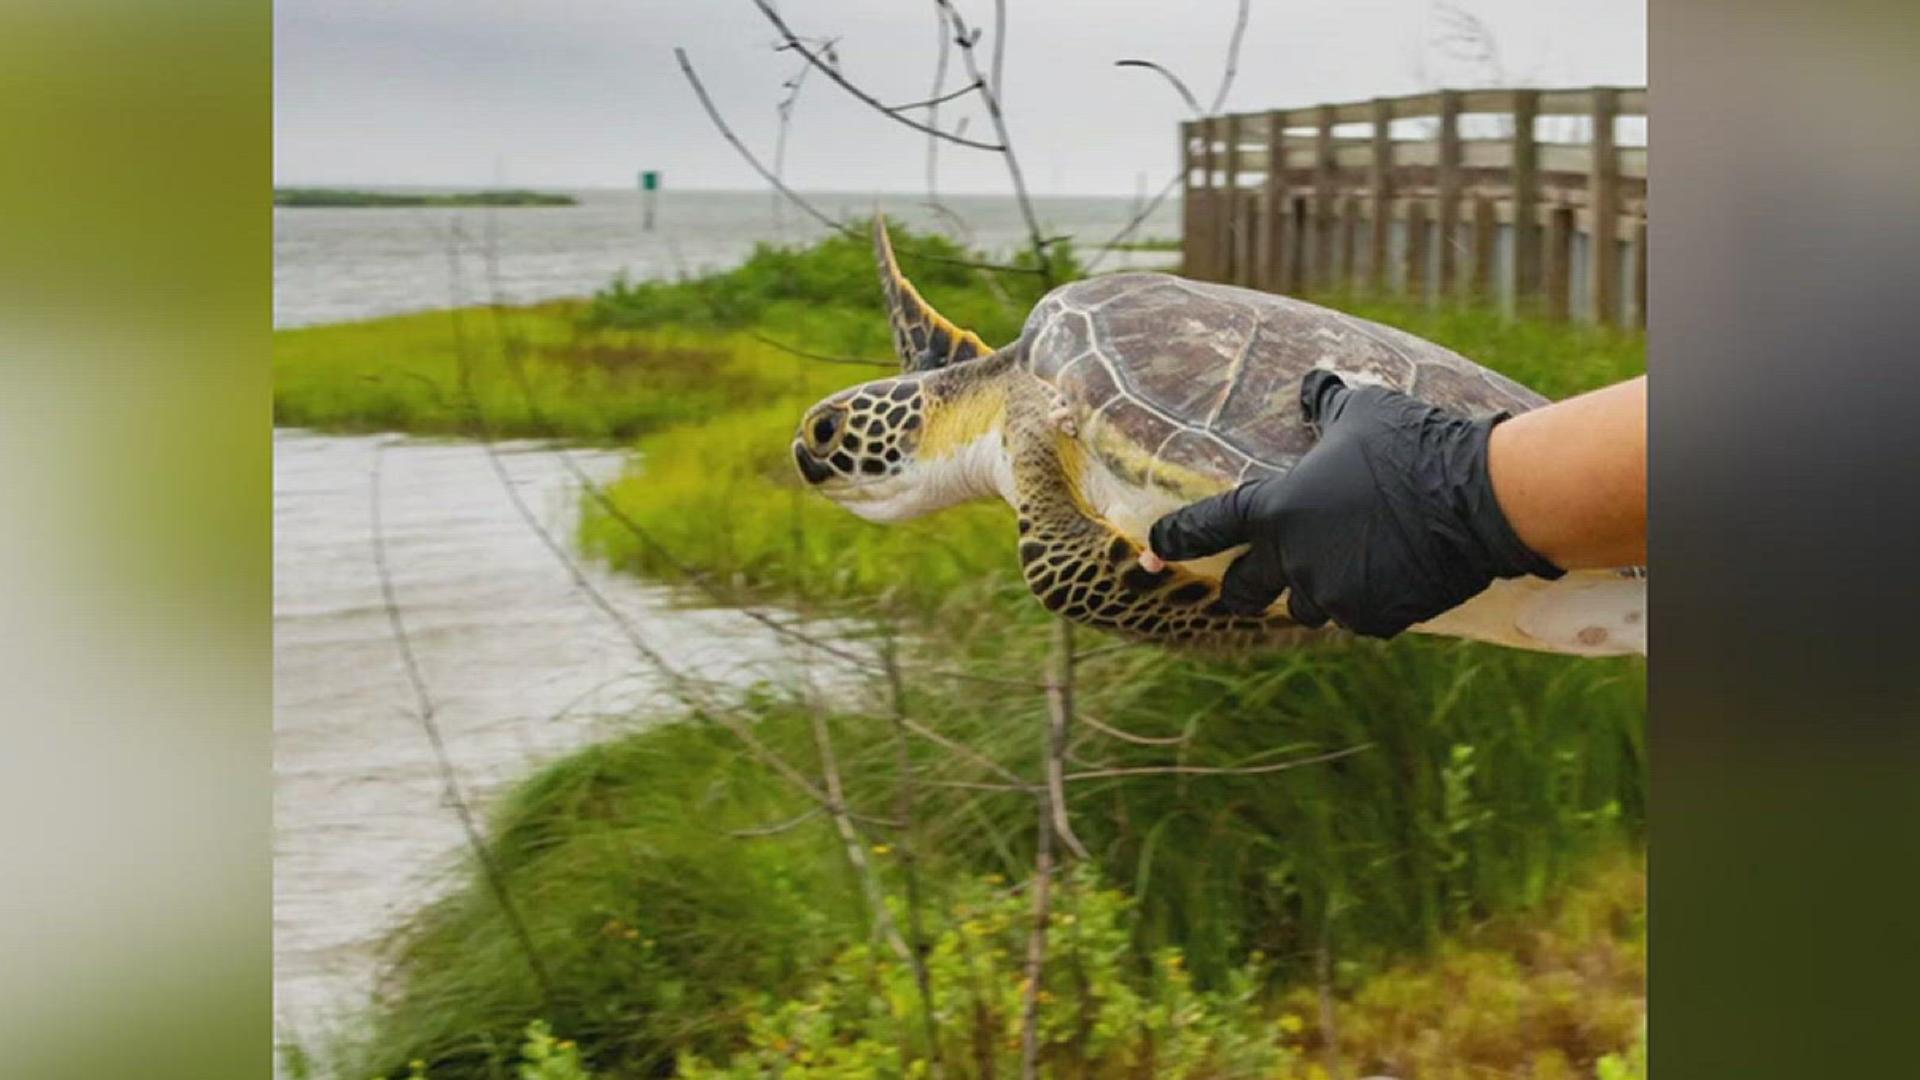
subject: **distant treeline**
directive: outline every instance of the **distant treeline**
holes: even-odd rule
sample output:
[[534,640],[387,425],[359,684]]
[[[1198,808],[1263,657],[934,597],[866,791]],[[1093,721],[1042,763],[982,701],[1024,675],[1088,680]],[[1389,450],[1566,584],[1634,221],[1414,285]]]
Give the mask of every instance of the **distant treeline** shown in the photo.
[[569,206],[578,204],[574,196],[517,189],[442,194],[374,192],[327,188],[275,188],[274,205],[291,207],[404,207]]

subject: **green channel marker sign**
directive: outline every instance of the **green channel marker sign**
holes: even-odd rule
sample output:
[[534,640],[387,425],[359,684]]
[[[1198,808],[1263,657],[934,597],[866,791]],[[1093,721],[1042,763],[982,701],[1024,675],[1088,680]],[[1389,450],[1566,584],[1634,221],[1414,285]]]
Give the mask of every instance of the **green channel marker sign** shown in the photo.
[[643,191],[654,191],[659,189],[660,174],[658,171],[641,171],[640,176],[640,185]]

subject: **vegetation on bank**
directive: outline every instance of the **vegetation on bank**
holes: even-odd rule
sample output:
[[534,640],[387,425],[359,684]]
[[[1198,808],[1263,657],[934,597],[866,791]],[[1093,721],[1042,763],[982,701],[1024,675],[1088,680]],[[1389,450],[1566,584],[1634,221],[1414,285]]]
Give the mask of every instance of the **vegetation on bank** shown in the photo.
[[449,193],[399,193],[330,188],[275,187],[274,205],[283,207],[386,208],[413,207],[545,207],[578,205],[575,196],[520,189]]
[[[1079,769],[1267,764],[1365,746],[1337,762],[1261,775],[1090,778],[1069,787],[1071,823],[1094,857],[1063,889],[1061,932],[1045,987],[1046,1060],[1086,1075],[1146,1075],[1180,1038],[1197,1075],[1315,1077],[1335,1042],[1346,1067],[1423,1078],[1627,1075],[1643,1001],[1637,848],[1644,819],[1644,663],[1572,660],[1444,641],[1336,642],[1286,654],[1208,658],[1145,648],[1107,651],[1077,668],[1078,715],[1159,743],[1146,746],[1083,726],[1072,749]],[[1037,681],[1050,624],[1018,580],[1010,515],[997,504],[957,508],[905,526],[870,525],[800,489],[785,448],[797,418],[818,397],[884,370],[801,358],[779,346],[850,358],[886,358],[890,346],[865,243],[837,237],[803,253],[763,248],[741,270],[696,281],[614,285],[586,305],[412,316],[276,334],[276,420],[329,428],[467,431],[636,441],[635,468],[607,493],[617,514],[589,501],[582,530],[589,549],[632,571],[691,584],[689,599],[768,598],[832,618],[839,647],[872,656],[881,634],[902,633],[906,714],[1026,777],[1039,775],[1047,702],[1030,687],[954,682],[940,671]],[[734,834],[804,817],[811,804],[699,715],[577,753],[522,784],[495,811],[490,841],[555,987],[544,995],[478,874],[396,936],[377,1011],[330,1056],[343,1076],[406,1075],[416,1060],[435,1077],[507,1076],[533,1019],[546,1021],[598,1075],[914,1075],[931,1053],[897,960],[871,943],[871,913],[830,822],[819,816],[769,836]],[[1023,976],[1017,924],[1033,865],[1034,806],[977,763],[917,740],[910,748],[915,827],[871,849],[887,894],[901,904],[910,849],[930,941],[952,967],[937,975],[950,1075],[1006,1074],[1006,996]],[[1340,306],[1430,337],[1557,397],[1644,370],[1641,337],[1347,297]],[[991,287],[943,242],[902,237],[903,259],[933,304],[997,342],[1015,335],[1040,283],[1012,273]],[[886,684],[858,681],[827,717],[853,805],[876,818],[894,814],[901,775]],[[729,707],[775,753],[817,774],[813,701],[774,684]],[[1322,1027],[1324,990],[1338,1035]]]

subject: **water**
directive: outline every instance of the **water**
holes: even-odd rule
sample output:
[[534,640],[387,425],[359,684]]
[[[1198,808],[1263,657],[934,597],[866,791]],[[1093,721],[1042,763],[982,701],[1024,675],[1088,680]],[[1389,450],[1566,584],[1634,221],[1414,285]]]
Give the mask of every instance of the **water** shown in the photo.
[[[475,209],[429,208],[275,208],[275,325],[292,327],[491,300],[497,280],[499,299],[520,302],[589,295],[621,272],[636,280],[698,273],[734,266],[761,240],[811,241],[826,229],[789,204],[777,219],[770,194],[743,192],[661,192],[654,231],[643,231],[641,195],[633,191],[580,191],[578,206]],[[1104,242],[1134,215],[1134,200],[1114,197],[1048,197],[1035,202],[1047,235],[1073,235],[1084,251]],[[954,196],[943,201],[971,227],[971,247],[1002,254],[1025,245],[1026,230],[1014,201],[998,196]],[[891,218],[924,230],[946,228],[942,218],[913,196],[882,196],[877,203]],[[873,195],[826,194],[808,196],[835,218],[862,220],[877,205]],[[1142,224],[1135,238],[1178,236],[1179,202],[1169,198]],[[1114,252],[1102,268],[1168,266],[1178,258],[1167,252]],[[463,253],[457,283],[449,260],[455,248]]]
[[[448,803],[390,629],[371,552],[370,469],[380,453],[383,525],[391,577],[456,771],[467,791],[482,808],[504,783],[580,744],[633,728],[636,711],[667,704],[659,677],[650,675],[612,624],[577,592],[564,568],[518,516],[479,445],[391,437],[332,437],[282,429],[275,436],[275,1013],[282,1036],[311,1039],[364,1005],[373,982],[376,945],[386,930],[445,886],[464,841]],[[782,645],[768,630],[737,612],[686,610],[659,588],[589,565],[590,579],[679,670],[738,683],[769,674],[783,662]],[[503,447],[502,459],[518,491],[553,536],[572,537],[579,492],[554,451],[524,444]],[[586,473],[606,479],[622,465],[618,453],[572,451]]]
[[[392,638],[370,549],[370,469],[379,450],[390,571],[455,769],[478,805],[537,764],[632,725],[665,699],[618,631],[575,590],[564,569],[516,514],[480,446],[468,443],[319,435],[281,429],[275,443],[275,1011],[281,1035],[310,1045],[366,1005],[376,969],[376,946],[389,929],[445,887],[463,845]],[[654,232],[643,232],[638,193],[583,191],[578,207],[495,209],[276,209],[274,323],[288,327],[500,299],[516,302],[587,295],[620,272],[636,279],[724,269],[764,239],[806,240],[825,231],[789,207],[778,221],[765,193],[663,193]],[[768,673],[782,661],[782,646],[762,626],[735,612],[684,610],[662,591],[590,566],[590,579],[679,670],[739,684]],[[579,495],[554,451],[520,444],[502,454],[515,485],[552,535],[571,541]],[[1133,214],[1131,199],[1041,199],[1047,231],[1104,240]],[[955,197],[949,203],[974,229],[971,246],[1002,252],[1023,244],[1024,226],[1011,199]],[[881,200],[891,218],[935,228],[935,214],[910,198]],[[817,196],[828,213],[860,218],[874,208],[869,196]],[[573,451],[589,475],[608,478],[623,464],[617,453]],[[1143,225],[1140,236],[1174,235],[1178,208],[1168,203]],[[1165,265],[1168,253],[1118,253],[1106,265]]]

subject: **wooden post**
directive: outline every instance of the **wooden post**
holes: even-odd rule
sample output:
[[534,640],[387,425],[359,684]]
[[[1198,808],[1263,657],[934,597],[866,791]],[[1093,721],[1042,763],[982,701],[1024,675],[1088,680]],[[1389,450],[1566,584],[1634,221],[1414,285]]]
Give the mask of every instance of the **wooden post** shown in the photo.
[[1358,285],[1358,237],[1361,212],[1361,200],[1357,194],[1350,192],[1341,197],[1339,247],[1340,287],[1350,291]]
[[1570,317],[1572,241],[1574,229],[1574,212],[1571,207],[1557,206],[1546,210],[1547,222],[1544,257],[1546,262],[1544,285],[1546,312],[1549,319],[1564,321]]
[[1179,125],[1180,137],[1179,159],[1181,170],[1182,218],[1182,258],[1181,273],[1192,277],[1198,264],[1197,247],[1200,235],[1199,223],[1200,219],[1193,180],[1193,172],[1196,162],[1193,144],[1197,125],[1184,121]]
[[1315,246],[1313,258],[1312,281],[1315,288],[1322,289],[1330,288],[1333,283],[1334,199],[1333,195],[1335,164],[1333,141],[1334,111],[1333,105],[1321,105],[1319,111],[1316,145],[1313,213],[1315,220]]
[[1589,171],[1589,205],[1592,226],[1589,236],[1589,287],[1593,320],[1604,325],[1613,325],[1619,322],[1619,286],[1620,270],[1618,238],[1619,194],[1618,159],[1614,135],[1615,120],[1618,114],[1618,94],[1614,88],[1595,88],[1592,92],[1592,160]]
[[1391,100],[1375,97],[1372,110],[1373,134],[1369,178],[1371,209],[1368,278],[1373,293],[1384,293],[1389,285],[1388,262],[1391,224],[1390,183],[1393,164],[1390,128],[1393,112]]
[[1476,303],[1494,304],[1498,298],[1494,273],[1497,256],[1498,225],[1494,203],[1491,198],[1478,193],[1473,200],[1472,245],[1472,261],[1469,288]]
[[1283,292],[1291,288],[1286,259],[1292,212],[1286,173],[1285,137],[1286,112],[1274,109],[1267,114],[1267,168],[1264,197],[1265,221],[1261,286],[1269,291]]
[[1236,190],[1232,196],[1236,210],[1232,252],[1233,268],[1233,283],[1245,287],[1254,287],[1257,283],[1255,277],[1257,252],[1259,192],[1250,190]]
[[1225,134],[1222,212],[1219,224],[1218,270],[1215,280],[1227,283],[1237,283],[1240,279],[1240,270],[1235,258],[1238,248],[1237,238],[1244,226],[1240,218],[1241,204],[1238,187],[1240,159],[1240,117],[1236,114],[1228,114],[1224,123]]
[[1406,202],[1405,292],[1415,302],[1426,302],[1429,257],[1428,208],[1425,199],[1413,198]]
[[1511,179],[1513,203],[1513,291],[1517,305],[1523,305],[1538,294],[1541,282],[1537,145],[1534,139],[1534,126],[1538,114],[1539,90],[1514,90]]
[[1215,172],[1217,165],[1216,140],[1218,124],[1215,117],[1207,117],[1202,122],[1202,144],[1201,153],[1203,168],[1204,209],[1200,227],[1202,253],[1195,266],[1189,269],[1189,275],[1203,280],[1217,280],[1217,222],[1219,211],[1216,195]]
[[1633,270],[1631,321],[1636,328],[1645,329],[1647,324],[1648,304],[1648,229],[1646,220],[1642,218],[1636,224],[1632,234]]
[[1441,90],[1439,104],[1439,135],[1437,181],[1437,227],[1438,238],[1436,295],[1450,298],[1456,290],[1460,215],[1460,149],[1458,121],[1461,110],[1461,99],[1459,91]]

